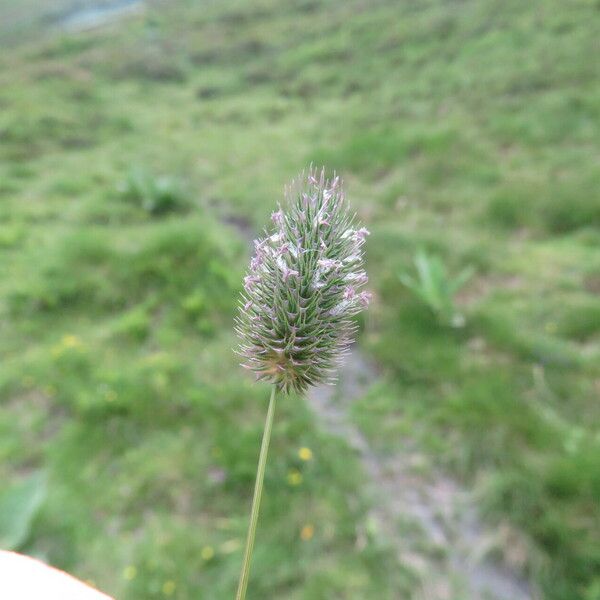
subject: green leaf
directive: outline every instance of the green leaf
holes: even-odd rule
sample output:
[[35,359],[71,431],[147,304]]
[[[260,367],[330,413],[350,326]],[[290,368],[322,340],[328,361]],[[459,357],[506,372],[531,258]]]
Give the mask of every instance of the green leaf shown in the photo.
[[467,267],[455,278],[451,279],[442,260],[434,255],[429,255],[421,248],[416,254],[414,260],[417,275],[416,279],[407,273],[400,274],[400,281],[428,306],[442,324],[456,326],[464,325],[464,317],[456,312],[454,304],[454,295],[468,280],[475,273],[471,267]]
[[27,540],[30,534],[32,523],[46,496],[46,474],[40,471],[35,473],[26,480],[0,491],[0,549],[15,550],[21,547]]

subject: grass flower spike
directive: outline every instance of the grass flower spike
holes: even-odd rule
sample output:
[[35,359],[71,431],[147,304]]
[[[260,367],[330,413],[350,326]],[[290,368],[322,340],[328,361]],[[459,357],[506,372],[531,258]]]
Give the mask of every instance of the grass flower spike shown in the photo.
[[352,340],[355,327],[352,317],[368,304],[370,295],[360,289],[368,281],[363,266],[363,246],[368,230],[357,226],[347,207],[339,177],[327,181],[323,170],[319,174],[311,169],[307,176],[294,183],[286,190],[287,206],[272,213],[273,229],[263,238],[255,241],[255,253],[245,280],[242,307],[237,322],[237,330],[242,339],[241,352],[245,360],[244,365],[255,372],[258,378],[272,383],[282,392],[304,392],[309,386],[332,380],[336,367]]
[[255,252],[245,279],[239,314],[236,320],[236,330],[242,340],[239,352],[244,359],[243,366],[253,370],[257,378],[273,384],[260,453],[247,542],[236,600],[244,600],[247,586],[277,392],[304,393],[311,386],[333,380],[336,369],[353,340],[356,327],[353,317],[369,304],[370,294],[362,289],[368,279],[363,267],[363,247],[368,231],[358,225],[347,206],[339,177],[326,179],[324,169],[319,172],[312,168],[286,189],[286,204],[272,214],[272,226],[263,238],[255,241]]

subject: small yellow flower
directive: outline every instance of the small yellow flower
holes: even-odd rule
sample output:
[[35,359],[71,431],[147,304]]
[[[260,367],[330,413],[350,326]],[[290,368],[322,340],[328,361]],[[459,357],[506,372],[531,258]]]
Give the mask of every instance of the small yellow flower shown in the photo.
[[81,340],[77,336],[70,334],[63,336],[61,341],[62,345],[65,349],[70,348],[74,348],[82,346]]
[[298,452],[298,454],[299,458],[303,461],[308,461],[312,460],[313,456],[312,450],[310,448],[306,447],[301,447]]
[[79,337],[71,334],[67,334],[62,337],[59,343],[52,348],[51,353],[54,358],[57,358],[64,354],[67,350],[78,349],[83,345]]
[[177,586],[176,585],[175,581],[171,580],[168,580],[163,584],[162,589],[164,595],[167,596],[171,596],[175,591]]
[[300,534],[300,537],[302,541],[308,541],[312,539],[314,535],[314,526],[311,524],[307,524],[302,527]]
[[201,553],[201,557],[204,561],[208,561],[212,559],[213,558],[215,554],[214,549],[210,546],[206,546],[202,548]]
[[130,581],[134,579],[137,575],[137,570],[135,566],[131,565],[129,565],[124,569],[123,574],[123,578]]
[[303,479],[302,474],[297,470],[292,470],[287,474],[287,479],[288,483],[292,486],[297,486],[301,484]]

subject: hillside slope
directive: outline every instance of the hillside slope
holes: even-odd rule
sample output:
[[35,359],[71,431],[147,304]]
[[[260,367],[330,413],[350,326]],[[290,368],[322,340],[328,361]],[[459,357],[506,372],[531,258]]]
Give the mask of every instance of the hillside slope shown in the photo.
[[[251,235],[263,227],[286,182],[311,161],[342,173],[351,202],[372,231],[367,247],[375,304],[362,326],[361,346],[380,366],[380,378],[352,408],[352,419],[378,453],[392,455],[413,443],[424,458],[415,469],[429,474],[441,469],[473,491],[485,519],[502,533],[489,550],[532,578],[549,600],[600,599],[600,404],[600,81],[597,62],[599,7],[592,1],[415,1],[237,0],[200,3],[181,1],[146,3],[143,11],[92,30],[65,32],[57,16],[50,29],[23,5],[19,20],[28,24],[18,39],[4,31],[0,70],[0,481],[19,481],[37,467],[49,472],[49,494],[25,548],[126,600],[156,598],[230,598],[235,587],[267,392],[247,379],[233,356],[232,320]],[[418,598],[419,579],[372,531],[360,463],[344,439],[325,433],[301,399],[280,403],[251,588],[252,598]],[[400,281],[420,247],[441,257],[452,275],[470,266],[475,272],[456,300],[467,324],[461,328],[444,327]],[[302,447],[311,448],[313,460],[299,458]]]

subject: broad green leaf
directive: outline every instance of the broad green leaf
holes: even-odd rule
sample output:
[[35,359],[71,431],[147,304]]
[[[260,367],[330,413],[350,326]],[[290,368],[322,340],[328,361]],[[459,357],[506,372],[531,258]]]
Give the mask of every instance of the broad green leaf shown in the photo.
[[[401,282],[426,304],[437,316],[442,323],[461,327],[465,319],[455,311],[454,302],[454,295],[466,282],[473,275],[474,271],[471,267],[466,268],[455,278],[451,279],[442,260],[437,256],[428,254],[420,248],[415,255],[414,262],[417,274],[417,279],[406,273],[399,274]],[[461,323],[461,325],[454,325],[456,323]]]
[[46,496],[46,476],[44,472],[37,472],[27,479],[0,491],[0,549],[16,550],[24,544],[29,536],[32,523]]

